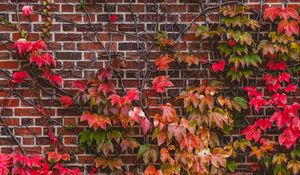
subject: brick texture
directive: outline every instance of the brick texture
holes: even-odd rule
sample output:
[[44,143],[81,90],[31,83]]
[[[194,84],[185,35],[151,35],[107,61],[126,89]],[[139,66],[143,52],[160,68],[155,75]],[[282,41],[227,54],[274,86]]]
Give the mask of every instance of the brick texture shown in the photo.
[[[195,21],[187,30],[175,48],[178,51],[187,52],[191,51],[200,56],[208,56],[207,43],[201,43],[194,35],[195,27],[206,23],[202,16],[196,18],[201,11],[201,4],[206,8],[220,5],[220,1],[214,0],[86,0],[85,12],[78,9],[79,0],[52,0],[51,11],[53,17],[49,40],[48,39],[49,48],[59,63],[57,72],[64,77],[63,89],[71,91],[72,81],[85,79],[89,74],[98,70],[105,66],[108,62],[107,50],[111,53],[113,58],[121,58],[120,64],[126,65],[120,71],[120,75],[126,88],[140,87],[141,83],[139,72],[145,69],[154,69],[143,64],[138,67],[135,61],[148,59],[152,62],[161,52],[155,44],[154,37],[157,30],[167,31],[169,36],[176,40],[193,19]],[[7,95],[8,89],[3,88],[7,81],[4,75],[0,72],[0,105],[7,103],[6,108],[1,111],[1,117],[6,119],[6,123],[28,153],[40,154],[49,148],[49,139],[43,125],[43,121],[35,109],[24,103],[18,98],[14,97],[9,100],[4,100]],[[51,95],[40,92],[47,106],[47,112],[56,120],[65,126],[77,126],[66,130],[58,125],[55,126],[55,134],[63,133],[61,141],[65,144],[65,150],[73,154],[71,166],[78,166],[84,169],[89,169],[94,159],[92,152],[79,150],[77,146],[78,142],[77,134],[85,128],[86,124],[79,121],[80,111],[76,108],[64,108],[54,101],[50,101]],[[44,19],[40,12],[42,5],[42,0],[18,0],[0,0],[0,17],[15,24],[19,23],[30,32],[28,38],[34,40],[40,38]],[[168,74],[175,86],[168,90],[164,102],[169,102],[179,106],[179,102],[172,100],[184,86],[191,85],[197,85],[204,79],[211,78],[210,73],[207,66],[193,66],[189,68],[183,64],[173,65],[169,72],[160,72],[160,74]],[[4,45],[6,39],[18,40],[18,33],[12,28],[0,24],[0,68],[12,72],[19,69],[20,65]],[[160,98],[154,96],[150,89],[150,85],[147,81],[144,88],[143,104],[151,109],[148,113],[152,115],[158,112],[157,107],[161,102]],[[0,121],[0,152],[3,153],[18,150],[18,146],[11,140]],[[138,164],[142,164],[142,160],[137,160],[136,154],[137,150],[133,153],[128,152],[121,155],[127,167],[131,168]],[[28,4],[33,6],[34,12],[30,19],[21,15],[21,8]],[[212,24],[218,23],[218,9],[208,11],[207,21]],[[281,6],[285,4],[280,0],[265,0],[262,6],[266,7],[272,5]],[[249,5],[255,9],[260,7],[260,0],[244,0],[239,2]],[[32,99],[33,94],[25,87],[22,92],[26,99]],[[118,20],[114,23],[108,24],[109,14],[117,14]],[[287,3],[300,9],[300,1],[296,0],[291,0]],[[239,156],[239,164],[246,165],[251,161]],[[136,136],[140,141],[144,139],[139,128],[136,128]],[[117,88],[121,84],[115,76]],[[238,128],[233,136],[238,136]],[[249,110],[246,115],[252,115]],[[16,16],[16,9],[20,10]],[[262,111],[261,116],[267,113]],[[150,137],[145,138],[150,142]],[[52,88],[48,90],[55,92]]]

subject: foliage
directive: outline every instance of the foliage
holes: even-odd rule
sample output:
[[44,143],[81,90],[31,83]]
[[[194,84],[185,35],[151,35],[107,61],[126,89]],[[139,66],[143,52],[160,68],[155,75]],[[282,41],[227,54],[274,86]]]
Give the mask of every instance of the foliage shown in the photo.
[[72,169],[68,168],[63,165],[63,162],[71,160],[70,159],[70,155],[68,154],[61,154],[54,152],[48,152],[47,155],[47,160],[45,157],[37,156],[28,156],[16,153],[12,154],[0,154],[0,172],[2,175],[17,174],[23,175],[27,174],[36,175],[48,174],[55,175],[63,174],[74,175],[81,175],[82,173],[80,169],[76,168]]
[[[86,121],[90,129],[80,133],[80,146],[83,148],[88,148],[94,150],[98,155],[95,161],[96,168],[100,167],[104,168],[108,167],[112,170],[122,170],[122,162],[121,158],[110,158],[108,153],[113,153],[120,154],[116,151],[120,149],[122,153],[128,150],[134,151],[135,148],[139,146],[139,144],[134,138],[130,136],[131,128],[133,128],[136,122],[141,126],[144,134],[145,134],[150,130],[152,126],[150,122],[146,117],[145,114],[140,107],[133,107],[133,102],[139,100],[139,91],[135,89],[127,90],[125,95],[120,96],[116,93],[115,86],[111,80],[112,76],[112,70],[107,69],[103,69],[95,75],[93,79],[88,80],[85,85],[77,83],[77,86],[86,88],[79,91],[79,95],[77,102],[88,107],[81,116],[81,121]],[[122,128],[117,128],[113,126],[122,126]]]
[[[181,93],[178,98],[183,100],[187,116],[183,117],[178,114],[172,105],[168,103],[160,106],[161,114],[156,114],[154,118],[154,130],[152,136],[152,140],[157,140],[157,145],[144,145],[140,147],[139,156],[143,156],[143,160],[147,164],[151,162],[155,163],[159,157],[162,163],[160,171],[164,174],[175,174],[196,173],[205,174],[209,173],[213,174],[225,172],[227,158],[233,155],[232,149],[229,145],[222,147],[218,135],[228,128],[233,127],[232,110],[241,111],[242,108],[246,108],[244,100],[240,97],[235,100],[221,96],[217,91],[221,88],[213,84],[203,85],[199,87],[192,87]],[[227,167],[230,171],[234,171],[235,167],[233,159]],[[146,174],[150,171],[154,171],[151,164],[146,170]]]
[[[145,107],[141,98],[141,94],[145,93],[144,89],[117,89],[114,77],[118,72],[116,66],[111,63],[83,82],[74,82],[73,87],[79,90],[75,95],[68,93],[60,96],[58,100],[66,108],[74,105],[83,111],[80,120],[88,127],[79,133],[79,145],[82,149],[95,154],[94,168],[91,174],[97,169],[107,169],[119,174],[134,174],[131,170],[126,168],[120,154],[125,152],[130,153],[137,153],[136,157],[143,160],[146,166],[144,175],[179,174],[221,174],[237,172],[239,167],[235,160],[240,153],[247,154],[248,158],[254,157],[257,161],[251,165],[252,171],[272,170],[274,174],[298,174],[300,169],[300,149],[298,145],[300,137],[299,103],[290,97],[297,95],[299,80],[293,78],[293,74],[298,74],[297,69],[290,68],[289,63],[299,62],[299,42],[296,38],[299,34],[298,14],[296,10],[290,7],[283,8],[275,7],[267,8],[263,14],[263,19],[271,22],[278,21],[277,29],[270,32],[265,36],[254,38],[254,33],[259,34],[260,29],[265,25],[266,21],[262,22],[248,17],[250,10],[247,6],[227,6],[220,9],[222,17],[220,25],[214,30],[207,26],[198,26],[196,36],[203,41],[208,41],[211,45],[212,53],[209,58],[191,53],[175,52],[176,42],[164,32],[157,32],[155,39],[162,52],[153,64],[153,80],[145,83],[152,84],[152,90],[161,97],[160,112],[155,114],[153,120]],[[47,45],[43,40],[29,41],[24,30],[18,28],[21,38],[15,42],[13,47],[17,52],[17,56],[22,64],[20,70],[13,73],[10,79],[9,84],[12,89],[20,84],[29,84],[36,88],[43,80],[58,90],[64,79],[52,70],[57,67],[57,62],[47,50]],[[0,174],[81,174],[80,169],[68,169],[62,164],[70,160],[70,155],[60,151],[47,153],[47,159],[39,156],[27,156],[17,153],[9,154],[0,154]],[[170,87],[175,86],[168,73],[175,62],[189,66],[211,65],[210,72],[212,77],[226,75],[220,79],[225,82],[214,81],[207,82],[203,80],[201,85],[185,87],[176,98],[182,106],[164,102],[163,97]],[[263,77],[265,91],[248,84],[243,89],[247,95],[248,101],[243,97],[234,93],[227,93],[224,83],[228,83],[226,77],[238,83],[259,75]],[[52,131],[54,121],[45,111],[38,98],[35,103],[35,109],[48,118],[47,133],[52,145],[51,149],[62,150],[59,139]],[[223,137],[231,134],[240,123],[238,115],[248,124],[241,133],[247,139],[240,139],[228,140]],[[252,114],[257,117],[252,123],[242,116],[244,110],[249,107]],[[26,6],[22,9],[25,16],[30,16],[33,8]],[[144,133],[144,143],[140,143],[134,136]],[[271,130],[275,130],[276,138],[269,138],[265,135]],[[119,18],[115,15],[111,15],[109,19],[110,23],[115,23]],[[84,10],[86,1],[81,1],[78,9]],[[217,51],[212,46],[212,40],[217,42]],[[271,113],[270,117],[258,117],[266,113]],[[151,135],[151,142],[146,142],[146,137]],[[166,71],[166,75],[161,75],[161,71]],[[154,165],[160,162],[160,166]]]

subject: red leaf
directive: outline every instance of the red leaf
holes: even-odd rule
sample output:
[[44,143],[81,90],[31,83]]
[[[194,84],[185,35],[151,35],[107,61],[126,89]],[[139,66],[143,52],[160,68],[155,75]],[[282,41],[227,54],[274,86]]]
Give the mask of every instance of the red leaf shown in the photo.
[[296,142],[300,135],[299,132],[294,132],[290,129],[292,128],[286,128],[283,133],[279,135],[278,140],[280,145],[285,145],[288,150],[292,145],[296,144]]
[[255,87],[251,86],[247,86],[244,88],[245,89],[243,90],[248,92],[248,96],[249,98],[256,97],[261,97],[262,95],[262,93],[257,91]]
[[220,60],[219,62],[215,63],[213,63],[211,69],[212,67],[213,72],[218,72],[219,71],[223,72],[224,70],[225,64],[226,64],[224,59]]
[[108,99],[112,100],[111,101],[112,106],[118,103],[120,103],[120,96],[116,94],[111,94],[113,95],[110,95]]
[[19,55],[25,54],[29,52],[30,50],[31,52],[32,46],[32,42],[26,41],[28,40],[21,38],[23,39],[20,39],[15,42],[13,47],[18,49]]
[[230,47],[234,47],[236,45],[236,41],[234,40],[230,40],[229,39],[228,44]]
[[285,92],[289,93],[290,92],[296,92],[297,88],[297,85],[293,84],[289,84],[285,89]]
[[268,84],[267,87],[268,91],[271,92],[272,92],[272,91],[276,93],[281,87],[282,86],[278,83],[274,85],[272,84]]
[[278,33],[282,33],[284,31],[286,32],[284,33],[288,36],[292,36],[293,34],[298,35],[299,33],[299,26],[297,21],[292,21],[290,22],[286,20],[282,20],[282,22],[281,20],[278,26]]
[[29,78],[30,77],[28,73],[25,71],[17,71],[19,72],[14,72],[12,76],[12,82],[16,83],[20,83],[24,82],[25,77],[26,78]]
[[201,61],[202,66],[203,65],[207,64],[208,60],[206,57],[201,57],[200,59]]
[[33,53],[30,57],[30,63],[35,63],[37,64],[39,69],[43,66],[41,65],[46,65],[48,66],[53,65],[55,68],[57,63],[56,62],[50,53],[41,54]]
[[258,119],[254,124],[254,126],[259,127],[263,130],[265,131],[267,128],[271,129],[272,125],[272,123],[267,119]]
[[169,55],[168,54],[160,56],[158,59],[156,59],[155,63],[157,67],[158,70],[165,70],[169,69],[169,62],[170,64],[173,60],[173,58]]
[[251,141],[253,138],[256,143],[259,139],[261,135],[261,130],[259,129],[257,129],[257,127],[253,125],[250,125],[244,129],[241,133],[243,135],[245,135],[247,140],[250,141]]
[[72,98],[71,98],[68,96],[62,96],[62,98],[61,96],[59,100],[60,102],[60,103],[66,107],[70,106],[73,102]]
[[130,89],[132,90],[127,90],[127,93],[125,97],[124,95],[124,99],[130,103],[134,100],[139,100],[139,91],[136,89]]
[[276,93],[272,95],[269,100],[269,104],[274,104],[278,106],[285,106],[287,102],[287,98],[286,94],[282,93],[283,94]]
[[98,79],[101,81],[104,81],[105,79],[110,80],[112,78],[112,74],[110,70],[106,69],[102,69],[99,73],[98,75]]
[[291,118],[288,114],[287,116],[285,112],[284,114],[282,111],[278,111],[276,112],[271,116],[270,121],[273,122],[275,121],[278,128],[279,129],[281,129],[284,125],[285,124],[289,123],[291,120]]
[[107,96],[109,92],[116,93],[115,87],[113,83],[109,82],[105,83],[107,84],[100,84],[99,88],[98,86],[98,91],[102,91],[102,93],[106,96]]
[[60,75],[55,74],[51,76],[50,75],[49,80],[50,82],[59,86],[63,85],[62,84],[63,79],[62,78]]
[[110,15],[110,21],[111,23],[115,23],[118,19],[118,16],[116,15]]
[[40,40],[35,41],[32,45],[32,51],[37,51],[46,50],[47,48],[47,46],[44,41],[40,39]]
[[292,130],[296,130],[300,131],[300,121],[299,117],[294,117],[292,121],[292,127],[291,125]]
[[284,71],[286,67],[286,63],[283,61],[278,62],[276,63],[272,60],[270,60],[267,64],[268,69],[271,70],[275,71],[278,70]]
[[274,20],[281,10],[281,8],[277,7],[270,7],[266,9],[265,9],[263,17],[265,21],[267,19],[269,18],[273,23]]
[[83,83],[79,81],[75,81],[73,84],[73,87],[78,88],[80,92],[83,92],[87,87],[87,86],[83,84]]
[[291,77],[289,73],[285,72],[284,72],[280,74],[278,78],[279,82],[284,82],[282,81],[289,82],[290,82],[290,77]]
[[288,105],[284,106],[284,112],[286,115],[296,117],[298,113],[299,108],[300,110],[300,105],[297,103],[293,103],[292,105]]
[[286,8],[281,10],[278,15],[282,18],[286,20],[290,19],[288,18],[293,18],[297,20],[298,19],[299,19],[298,13],[296,9],[290,7],[286,7]]
[[250,169],[254,172],[256,172],[260,170],[261,168],[259,164],[255,163],[251,165],[250,164]]
[[153,89],[157,91],[156,92],[162,93],[165,92],[165,88],[167,87],[171,87],[174,86],[172,82],[168,80],[168,77],[166,76],[159,76],[155,78],[152,83],[153,83]]
[[259,96],[251,99],[250,98],[249,105],[250,106],[254,106],[254,108],[258,113],[260,109],[260,108],[268,103],[267,100],[266,101],[263,97]]
[[266,73],[268,74],[265,74],[263,79],[265,80],[266,84],[270,84],[275,85],[277,84],[278,80],[276,77],[271,75],[272,74]]

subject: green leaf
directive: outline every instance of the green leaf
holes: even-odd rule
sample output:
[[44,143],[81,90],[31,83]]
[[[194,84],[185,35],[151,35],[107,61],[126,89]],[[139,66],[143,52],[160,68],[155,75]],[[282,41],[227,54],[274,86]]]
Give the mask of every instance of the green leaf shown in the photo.
[[230,135],[233,128],[230,126],[226,124],[224,124],[223,127],[222,132],[227,135]]
[[196,35],[195,33],[196,37],[200,37],[200,35],[202,39],[205,39],[209,37],[209,28],[206,26],[199,26],[196,30]]
[[300,158],[300,147],[295,148],[297,149],[291,151],[291,156],[294,160],[297,156],[298,157]]
[[220,51],[220,53],[226,56],[230,55],[231,54],[231,50],[227,44],[221,44],[218,48]]
[[247,66],[252,65],[257,67],[257,63],[260,63],[261,65],[262,61],[262,60],[260,56],[256,54],[253,54],[245,56],[245,61]]
[[91,134],[89,130],[85,130],[85,131],[80,132],[79,137],[80,145],[81,147],[85,147],[86,145],[90,146],[92,142],[91,138],[90,137]]
[[272,165],[272,158],[270,157],[265,157],[263,161],[264,164],[267,169]]
[[252,70],[244,69],[245,70],[240,70],[239,75],[241,76],[239,77],[243,77],[247,78],[253,75],[253,74]]
[[145,152],[146,152],[150,149],[151,145],[152,144],[143,144],[145,145],[141,145],[138,152],[138,157],[139,157],[143,156]]
[[228,62],[229,60],[229,62],[234,64],[235,68],[241,67],[240,66],[240,64],[243,68],[245,65],[245,61],[242,56],[236,55],[237,54],[234,54],[230,55]]
[[282,175],[287,174],[287,170],[282,166],[278,165],[276,165],[273,172],[274,172],[274,175]]
[[222,18],[222,21],[220,22],[224,23],[227,27],[231,25],[233,22],[233,18],[227,17]]
[[21,38],[25,38],[26,36],[26,31],[24,30],[19,30],[19,36],[20,34]]
[[101,134],[98,130],[98,132],[92,132],[91,135],[91,139],[94,140],[95,140],[97,145],[100,144],[101,144],[105,141],[106,137],[105,133],[101,132]]
[[231,70],[229,70],[226,75],[227,77],[231,77],[232,82],[233,81],[238,80],[236,81],[240,81],[240,74],[239,76],[238,72]]
[[234,97],[234,99],[233,100],[244,109],[247,109],[248,107],[247,101],[242,97]]
[[192,105],[189,105],[185,108],[185,112],[190,115],[196,112],[196,110]]
[[231,160],[227,161],[227,166],[226,164],[227,169],[231,172],[234,172],[237,167],[237,166],[234,160]]
[[116,130],[112,130],[112,131],[107,133],[107,137],[109,140],[113,139],[118,143],[119,143],[121,138],[123,138],[123,136],[120,131]]
[[242,55],[243,53],[248,54],[248,47],[245,45],[236,45],[233,47],[233,51],[239,55]]

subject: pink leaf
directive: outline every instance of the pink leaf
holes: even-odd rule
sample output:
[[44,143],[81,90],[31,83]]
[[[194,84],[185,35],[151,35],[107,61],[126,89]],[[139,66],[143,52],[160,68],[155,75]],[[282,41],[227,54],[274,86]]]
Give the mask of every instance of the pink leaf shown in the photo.
[[16,83],[20,83],[24,82],[25,77],[26,78],[29,78],[30,77],[28,73],[25,71],[17,71],[19,72],[14,72],[12,76],[12,82]]
[[112,78],[112,74],[110,70],[106,69],[102,69],[99,73],[98,75],[98,79],[101,81],[104,81],[105,79],[110,80]]
[[153,89],[157,91],[155,92],[161,93],[165,92],[165,88],[167,87],[171,87],[174,86],[172,82],[168,80],[168,77],[166,76],[159,76],[155,78],[152,83],[153,83]]
[[24,6],[22,9],[22,14],[25,16],[30,16],[32,14],[32,10],[33,11],[31,6]]
[[150,121],[145,117],[140,117],[139,124],[141,125],[144,135],[146,135],[148,131],[152,128],[152,125]]
[[19,55],[22,55],[28,53],[30,50],[31,52],[32,46],[32,42],[27,41],[27,40],[22,38],[22,39],[17,40],[14,44],[14,48],[17,48],[18,50]]

